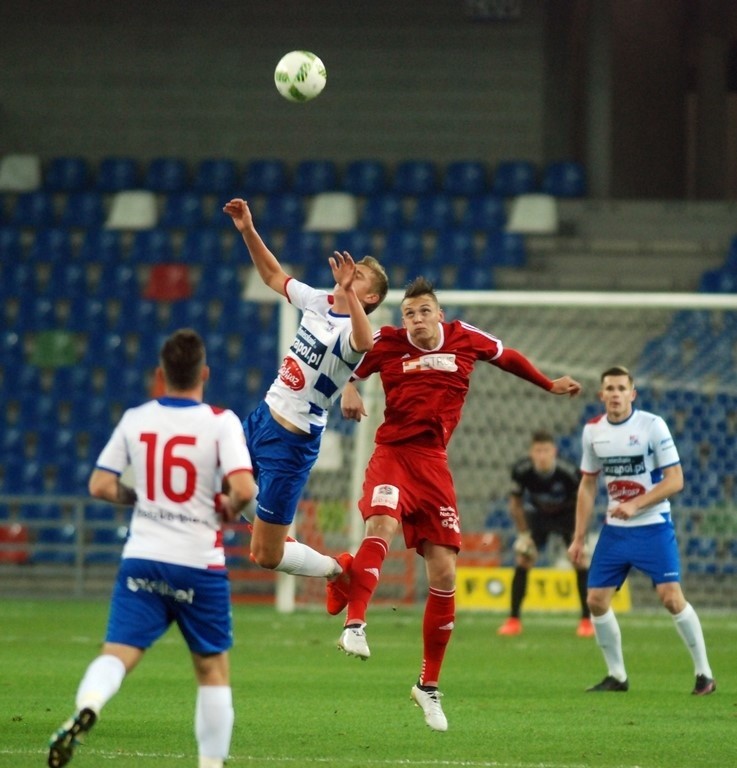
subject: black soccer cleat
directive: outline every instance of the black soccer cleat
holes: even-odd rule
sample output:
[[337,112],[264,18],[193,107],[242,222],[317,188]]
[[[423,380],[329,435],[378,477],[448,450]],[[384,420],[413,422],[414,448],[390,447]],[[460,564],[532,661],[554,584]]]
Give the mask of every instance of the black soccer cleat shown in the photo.
[[82,743],[84,735],[93,727],[97,719],[97,715],[92,709],[84,708],[63,724],[50,738],[48,764],[49,768],[61,768],[69,763],[73,755],[74,748]]
[[714,679],[702,674],[696,676],[695,686],[692,691],[692,695],[704,696],[712,693],[716,691],[716,683]]
[[586,689],[586,692],[626,692],[629,688],[628,680],[620,681],[608,674],[600,683]]

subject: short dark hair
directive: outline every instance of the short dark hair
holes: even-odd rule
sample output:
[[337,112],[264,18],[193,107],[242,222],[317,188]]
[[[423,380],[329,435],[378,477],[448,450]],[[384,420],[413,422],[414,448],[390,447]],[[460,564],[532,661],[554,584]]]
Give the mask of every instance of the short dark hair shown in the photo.
[[609,368],[602,373],[600,380],[602,384],[606,376],[627,376],[631,385],[635,383],[632,375],[629,369],[624,366],[617,365]]
[[429,295],[438,303],[433,284],[426,278],[422,276],[418,276],[408,283],[405,289],[404,299],[414,298],[423,295]]
[[177,330],[166,339],[162,346],[159,357],[166,383],[174,390],[183,391],[193,389],[199,383],[201,370],[205,364],[205,346],[203,340],[197,332],[189,328]]
[[552,434],[548,430],[542,429],[538,429],[533,432],[531,442],[534,443],[550,443],[555,444],[555,440]]

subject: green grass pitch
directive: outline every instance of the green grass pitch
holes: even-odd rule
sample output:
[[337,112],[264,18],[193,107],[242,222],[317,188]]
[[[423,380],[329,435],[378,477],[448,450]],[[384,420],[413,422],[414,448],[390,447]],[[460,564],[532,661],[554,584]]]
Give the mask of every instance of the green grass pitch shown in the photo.
[[[236,721],[228,768],[382,768],[402,767],[584,768],[715,768],[734,764],[737,721],[737,665],[733,648],[737,618],[724,614],[703,614],[702,621],[719,690],[711,697],[692,697],[693,673],[690,659],[666,612],[620,615],[631,689],[627,694],[584,694],[584,688],[602,678],[606,671],[594,640],[575,638],[575,616],[529,614],[521,638],[499,638],[495,633],[502,616],[459,611],[441,682],[449,732],[432,733],[408,697],[420,664],[421,608],[374,608],[367,632],[373,656],[365,662],[345,656],[336,649],[341,620],[311,610],[281,616],[268,607],[234,607],[235,643],[231,659]],[[86,667],[97,652],[108,612],[105,602],[3,600],[0,605],[0,768],[45,766],[48,737],[73,710],[75,689]],[[195,686],[189,656],[175,628],[151,650],[103,712],[100,720],[70,764],[76,768],[183,768],[197,765],[193,725]]]

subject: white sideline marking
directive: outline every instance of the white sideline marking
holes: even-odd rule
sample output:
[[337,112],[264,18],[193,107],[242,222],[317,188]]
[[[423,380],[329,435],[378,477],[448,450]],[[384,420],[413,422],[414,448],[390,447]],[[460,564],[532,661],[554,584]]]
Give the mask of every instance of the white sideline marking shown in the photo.
[[[336,757],[320,757],[314,758],[281,756],[259,756],[241,755],[228,758],[228,764],[271,763],[296,763],[318,765],[324,764],[374,766],[438,766],[450,768],[589,768],[589,764],[577,763],[476,761],[472,760],[414,760],[410,759],[382,760],[367,759],[364,757],[353,759],[344,756]],[[127,757],[148,758],[153,760],[168,759],[184,760],[191,762],[195,755],[180,753],[149,753],[137,751],[107,751],[85,748],[85,755],[95,755],[102,759],[118,759]],[[47,754],[47,750],[17,750],[0,748],[0,755],[34,755]],[[615,768],[641,768],[636,765],[620,765]]]

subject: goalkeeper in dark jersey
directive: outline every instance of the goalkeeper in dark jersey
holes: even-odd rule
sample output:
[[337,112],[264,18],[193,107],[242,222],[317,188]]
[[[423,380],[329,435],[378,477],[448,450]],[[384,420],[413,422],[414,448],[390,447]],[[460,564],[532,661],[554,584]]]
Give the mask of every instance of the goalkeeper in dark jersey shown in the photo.
[[[529,453],[514,464],[511,471],[512,485],[509,498],[510,513],[518,532],[514,545],[516,560],[511,593],[511,614],[497,632],[501,635],[519,635],[522,631],[520,612],[526,594],[528,575],[537,558],[538,550],[545,546],[551,534],[558,534],[569,547],[575,525],[575,508],[580,472],[573,464],[557,456],[557,448],[553,437],[548,431],[540,430],[533,433]],[[576,574],[582,614],[577,630],[577,636],[593,638],[594,632],[586,602],[588,567],[577,566]]]

